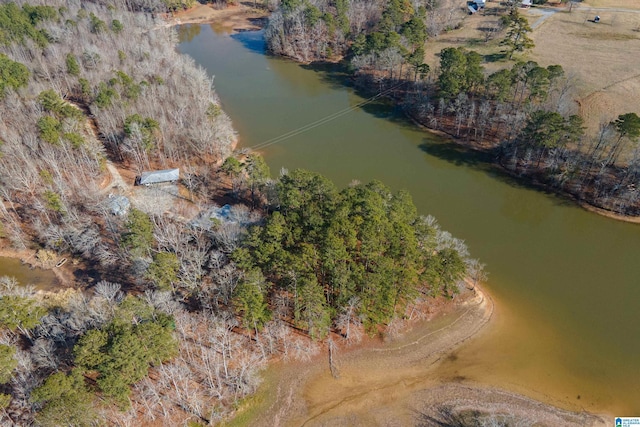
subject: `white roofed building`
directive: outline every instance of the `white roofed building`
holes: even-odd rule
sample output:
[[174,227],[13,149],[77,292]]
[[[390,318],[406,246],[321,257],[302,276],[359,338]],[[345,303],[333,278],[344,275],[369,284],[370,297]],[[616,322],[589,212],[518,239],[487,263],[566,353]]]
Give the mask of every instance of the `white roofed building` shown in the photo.
[[136,182],[137,185],[149,185],[170,182],[175,182],[179,180],[179,169],[170,169],[157,171],[153,171],[143,172],[139,177]]

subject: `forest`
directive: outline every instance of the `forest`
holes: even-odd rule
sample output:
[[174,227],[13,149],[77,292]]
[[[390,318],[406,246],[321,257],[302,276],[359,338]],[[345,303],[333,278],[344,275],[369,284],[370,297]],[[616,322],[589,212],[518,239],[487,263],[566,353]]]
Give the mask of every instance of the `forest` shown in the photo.
[[[446,133],[462,147],[489,154],[492,163],[508,174],[570,197],[581,203],[625,216],[640,216],[639,172],[640,152],[637,142],[640,137],[640,119],[637,112],[629,112],[599,123],[599,132],[587,134],[575,100],[576,82],[558,65],[542,65],[527,59],[526,53],[534,47],[528,21],[519,11],[517,2],[496,9],[501,14],[497,25],[485,29],[485,43],[500,38],[498,48],[491,59],[472,50],[461,47],[446,47],[436,57],[436,62],[426,63],[425,48],[432,38],[463,25],[464,8],[456,1],[407,0],[369,1],[283,0],[270,19],[265,34],[270,51],[303,62],[341,62],[356,86],[370,94],[382,94],[393,100],[412,119],[428,128]],[[489,74],[482,64],[497,58],[506,66]]]
[[[144,1],[97,2],[68,0],[33,2],[19,1],[0,4],[0,231],[3,247],[30,250],[41,261],[71,258],[77,283],[58,292],[41,292],[8,277],[0,278],[0,423],[4,425],[136,425],[152,423],[203,425],[227,420],[260,383],[260,370],[272,359],[308,360],[331,342],[354,343],[366,335],[384,335],[408,321],[419,306],[428,306],[435,297],[454,298],[460,289],[485,277],[481,262],[471,259],[464,243],[440,228],[433,217],[419,216],[407,192],[392,192],[380,182],[354,183],[343,190],[315,172],[284,170],[276,180],[259,154],[232,155],[236,136],[206,73],[175,51],[176,33],[150,12],[166,11],[183,3]],[[118,181],[146,170],[180,167],[182,176],[167,204],[157,202],[158,191]],[[126,216],[113,213],[109,196],[128,194],[132,205]],[[216,216],[222,199],[231,203],[227,217]]]

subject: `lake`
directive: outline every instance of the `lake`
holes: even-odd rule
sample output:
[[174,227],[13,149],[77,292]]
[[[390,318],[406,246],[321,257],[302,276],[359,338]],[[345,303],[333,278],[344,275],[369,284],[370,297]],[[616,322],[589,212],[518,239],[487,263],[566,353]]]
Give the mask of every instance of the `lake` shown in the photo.
[[522,185],[486,166],[477,156],[460,153],[436,135],[417,129],[392,108],[378,101],[358,107],[365,99],[348,86],[348,80],[335,70],[309,67],[266,55],[261,31],[232,34],[216,33],[209,25],[180,26],[180,51],[191,56],[212,75],[224,110],[230,115],[239,134],[241,148],[260,145],[274,176],[282,168],[304,168],[322,173],[342,187],[355,179],[365,182],[377,178],[392,188],[409,190],[421,214],[434,214],[443,228],[466,241],[473,256],[487,264],[490,275],[487,287],[499,304],[495,321],[481,336],[456,351],[456,355],[439,368],[443,378],[454,374],[482,383],[508,388],[570,409],[633,415],[640,415],[640,386],[634,383],[640,376],[640,282],[640,226],[611,220],[586,211],[558,197]]

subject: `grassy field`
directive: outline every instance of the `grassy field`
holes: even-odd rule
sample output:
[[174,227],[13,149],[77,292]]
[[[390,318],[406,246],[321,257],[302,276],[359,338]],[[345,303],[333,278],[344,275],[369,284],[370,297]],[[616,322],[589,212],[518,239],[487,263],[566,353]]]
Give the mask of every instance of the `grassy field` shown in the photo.
[[460,28],[452,31],[445,32],[437,37],[429,39],[425,47],[425,60],[432,68],[437,67],[439,60],[438,54],[443,48],[463,46],[468,49],[474,50],[484,56],[487,63],[483,64],[487,71],[492,72],[511,65],[506,61],[501,61],[497,54],[502,49],[499,45],[500,38],[500,34],[490,32],[490,29],[496,27],[500,19],[499,13],[505,9],[496,2],[488,3],[486,9],[487,13],[483,15],[479,14],[464,16]]
[[[536,47],[524,55],[515,55],[514,59],[533,60],[544,66],[555,64],[561,65],[576,84],[575,98],[578,110],[585,120],[589,132],[596,132],[602,121],[609,121],[621,114],[629,112],[640,113],[640,0],[591,0],[575,4],[570,14],[568,7],[542,7],[521,10],[534,29],[531,35]],[[508,61],[499,55],[501,48],[498,43],[505,33],[493,34],[493,38],[487,36],[487,31],[497,23],[502,6],[497,2],[487,2],[487,14],[477,14],[463,18],[461,28],[443,34],[427,42],[426,60],[435,70],[439,61],[437,54],[444,48],[462,46],[477,51],[485,57],[484,65],[489,73],[512,66],[513,61]],[[602,19],[597,24],[592,21],[597,14]]]
[[589,0],[584,2],[581,6],[601,7],[608,8],[620,8],[633,9],[640,10],[640,2],[637,0]]
[[[577,86],[576,101],[589,130],[595,131],[601,121],[609,121],[618,115],[629,112],[640,113],[640,2],[628,0],[607,1],[601,0],[591,0],[594,6],[611,8],[635,6],[638,12],[607,10],[591,10],[587,4],[581,4],[570,13],[563,11],[550,15],[532,34],[536,47],[528,56],[544,65],[553,64],[561,64],[568,74],[576,78]],[[597,24],[592,21],[596,14],[602,19]],[[533,18],[538,11],[532,9],[528,14]]]

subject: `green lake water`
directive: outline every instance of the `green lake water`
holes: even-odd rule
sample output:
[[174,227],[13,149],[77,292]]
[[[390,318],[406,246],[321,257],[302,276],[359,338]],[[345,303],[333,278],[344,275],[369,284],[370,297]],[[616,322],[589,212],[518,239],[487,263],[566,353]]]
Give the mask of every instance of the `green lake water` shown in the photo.
[[[390,107],[373,103],[261,150],[275,175],[282,168],[304,168],[320,172],[342,187],[355,179],[365,182],[377,178],[394,189],[409,189],[421,214],[434,214],[443,228],[466,241],[473,255],[487,264],[490,275],[487,287],[499,304],[494,325],[479,337],[456,352],[456,356],[442,366],[442,375],[462,376],[474,381],[521,391],[568,408],[640,416],[640,225],[617,222],[586,211],[557,197],[523,186],[486,167],[477,157],[461,154],[437,137],[414,127]],[[339,74],[326,70],[319,70],[265,55],[261,32],[231,34],[217,33],[208,25],[180,26],[180,51],[191,56],[212,75],[225,112],[229,113],[240,136],[240,147],[251,147],[310,124],[363,101]]]

